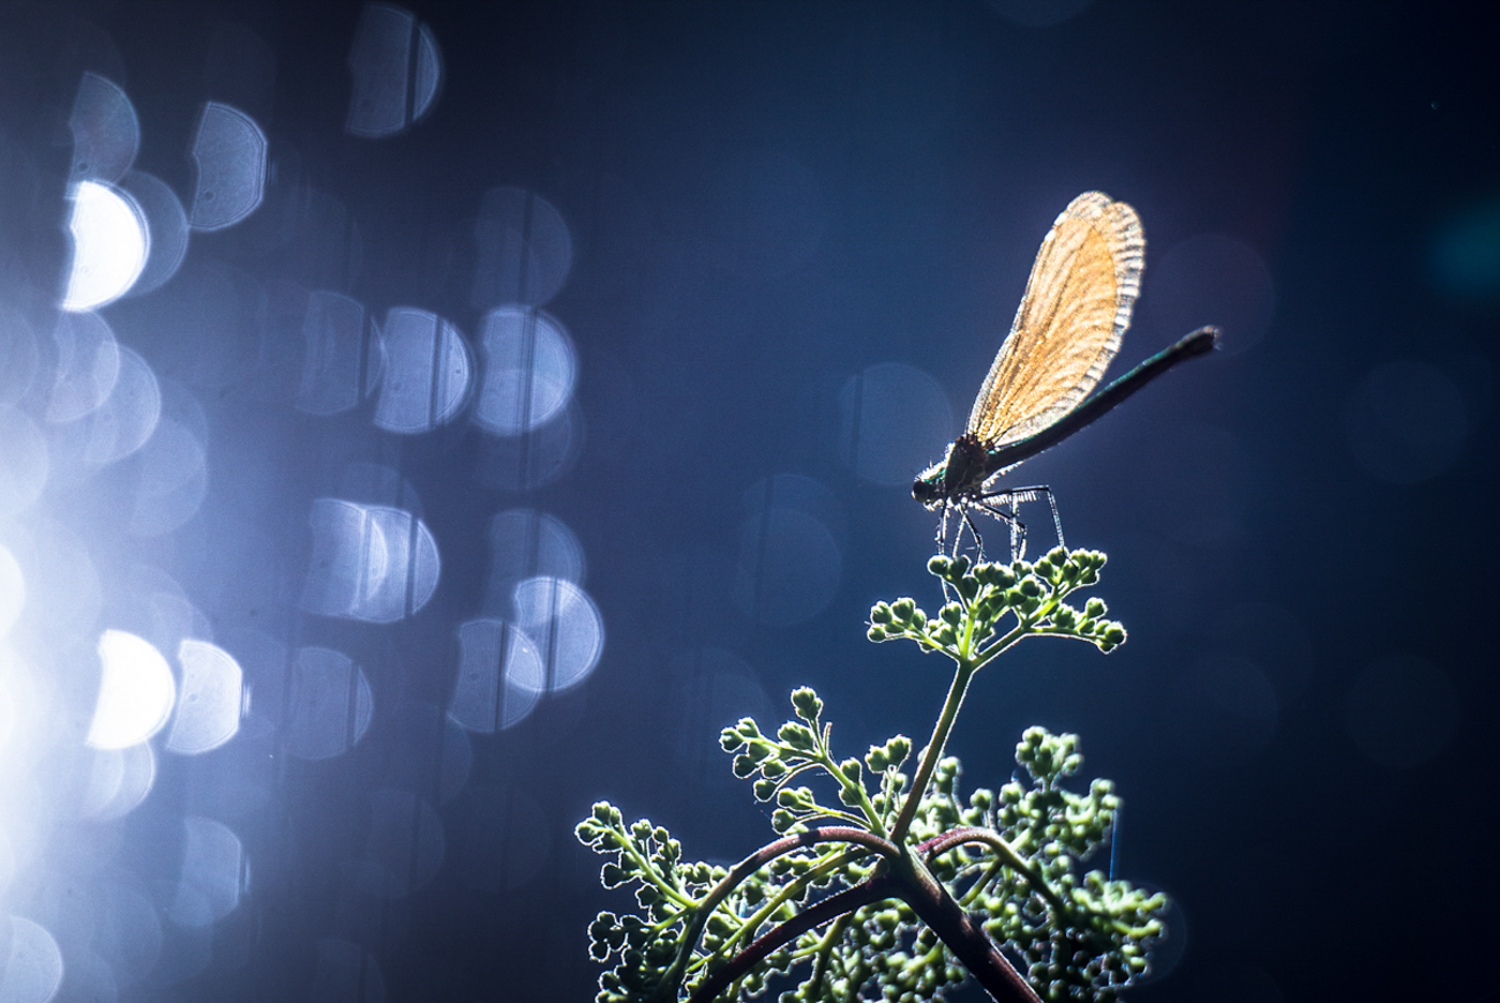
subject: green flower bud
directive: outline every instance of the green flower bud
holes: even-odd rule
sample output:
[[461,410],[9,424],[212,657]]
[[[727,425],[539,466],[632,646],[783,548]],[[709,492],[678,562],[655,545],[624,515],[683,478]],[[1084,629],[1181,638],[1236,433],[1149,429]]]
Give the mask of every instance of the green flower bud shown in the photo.
[[938,554],[929,559],[927,566],[929,573],[938,577],[947,577],[953,565],[953,560],[946,555]]
[[763,802],[768,800],[776,793],[776,785],[775,781],[766,779],[761,779],[756,781],[753,787],[753,792],[756,799]]
[[891,608],[886,602],[878,602],[871,608],[870,619],[871,623],[883,625],[891,622],[893,615]]
[[814,690],[808,687],[803,687],[794,691],[791,696],[791,700],[795,713],[805,721],[811,722],[818,719],[823,708],[823,703]]
[[800,751],[813,751],[816,747],[816,739],[814,733],[805,725],[795,722],[787,722],[781,726],[777,733],[779,740],[791,747]]
[[790,809],[809,809],[815,806],[814,798],[810,790],[805,787],[782,789],[777,796],[777,802],[780,807]]
[[914,600],[907,598],[900,598],[891,607],[894,620],[902,623],[910,621],[916,611],[916,606]]

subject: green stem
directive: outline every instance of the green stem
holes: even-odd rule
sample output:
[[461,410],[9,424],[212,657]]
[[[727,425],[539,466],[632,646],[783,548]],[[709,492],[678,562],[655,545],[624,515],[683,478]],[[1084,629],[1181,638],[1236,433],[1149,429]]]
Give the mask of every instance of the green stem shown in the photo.
[[891,842],[901,847],[948,739],[960,708],[968,685],[978,666],[960,662],[932,736],[906,799],[889,836]]
[[778,948],[829,921],[871,903],[891,897],[894,882],[889,873],[873,877],[833,895],[803,910],[790,920],[771,930],[705,979],[689,999],[688,1003],[708,1003],[718,998],[725,989]]
[[665,878],[648,858],[637,851],[635,840],[624,826],[616,826],[615,831],[623,837],[621,851],[639,867],[646,879],[672,901],[684,909],[691,909],[695,904],[692,899],[686,896]]
[[756,930],[775,915],[782,905],[798,899],[812,882],[864,855],[864,851],[851,851],[832,855],[810,868],[808,872],[789,882],[745,921],[740,928],[727,938],[718,950],[719,955],[725,953],[737,943],[753,936]]
[[1065,900],[1047,885],[1042,876],[1001,837],[991,830],[973,827],[960,827],[925,842],[923,848],[929,860],[960,845],[971,843],[979,843],[989,847],[996,853],[997,858],[1025,879],[1027,883],[1058,910],[1067,911],[1069,907]]
[[686,924],[679,947],[678,955],[663,981],[663,986],[680,986],[708,919],[714,910],[738,885],[775,858],[809,845],[825,842],[846,842],[864,846],[888,858],[898,855],[900,851],[889,842],[863,829],[851,827],[830,826],[792,834],[766,845],[740,862],[700,901],[692,904],[691,917]]

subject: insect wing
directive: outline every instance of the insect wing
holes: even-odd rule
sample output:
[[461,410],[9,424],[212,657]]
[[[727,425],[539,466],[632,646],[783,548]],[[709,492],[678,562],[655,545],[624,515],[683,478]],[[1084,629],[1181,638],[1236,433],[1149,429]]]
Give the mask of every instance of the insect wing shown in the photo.
[[1056,220],[1040,248],[1010,332],[1001,347],[976,400],[967,427],[988,449],[1029,436],[1051,425],[1077,406],[1097,384],[1119,347],[1139,290],[1145,247],[1143,229],[1133,208],[1099,192],[1087,192],[1074,199]]

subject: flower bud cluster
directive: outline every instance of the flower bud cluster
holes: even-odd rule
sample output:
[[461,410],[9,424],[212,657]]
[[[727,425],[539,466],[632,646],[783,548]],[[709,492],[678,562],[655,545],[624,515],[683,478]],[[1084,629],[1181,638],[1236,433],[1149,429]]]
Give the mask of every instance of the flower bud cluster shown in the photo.
[[[932,617],[906,597],[893,603],[879,602],[872,607],[867,635],[875,643],[904,637],[915,641],[926,651],[941,651],[960,662],[981,658],[990,642],[1001,637],[1010,642],[1026,634],[1066,636],[1091,642],[1107,653],[1125,641],[1126,632],[1120,624],[1105,618],[1107,609],[1103,601],[1093,597],[1081,610],[1063,601],[1073,592],[1097,583],[1106,557],[1097,551],[1077,550],[1068,553],[1060,546],[1033,564],[1020,559],[1008,565],[986,562],[975,564],[966,556],[937,555],[929,560],[928,571],[943,581],[951,599]],[[1015,619],[1009,631],[1004,630],[1006,617]]]

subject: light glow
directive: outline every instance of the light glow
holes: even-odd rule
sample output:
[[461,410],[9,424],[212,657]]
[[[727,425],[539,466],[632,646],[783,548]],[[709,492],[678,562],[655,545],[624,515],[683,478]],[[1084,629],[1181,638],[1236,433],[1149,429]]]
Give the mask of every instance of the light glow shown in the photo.
[[145,216],[132,198],[110,185],[88,180],[78,183],[73,192],[69,228],[74,243],[74,256],[62,308],[73,313],[95,309],[123,296],[141,275],[149,252],[150,240]]
[[136,635],[117,630],[105,630],[97,644],[102,670],[99,696],[86,744],[98,749],[123,749],[150,739],[166,722],[175,701],[175,684],[168,663],[153,645]]

